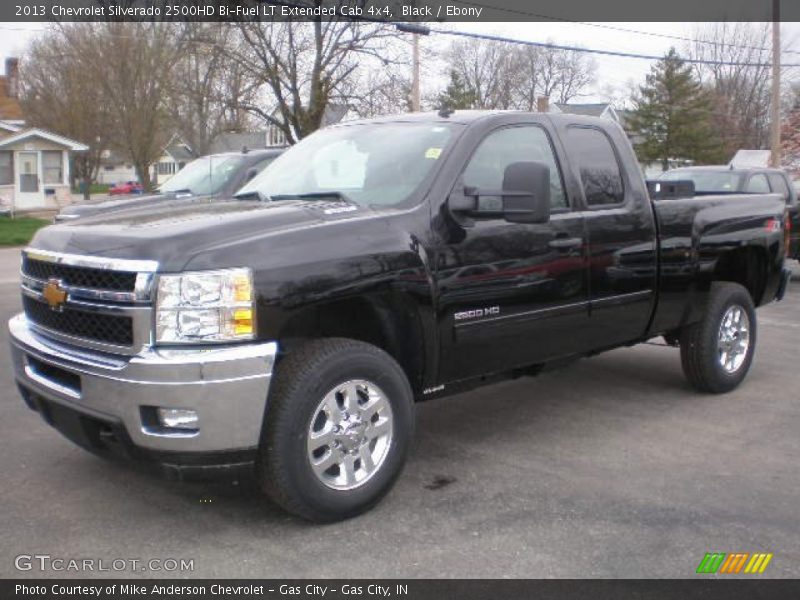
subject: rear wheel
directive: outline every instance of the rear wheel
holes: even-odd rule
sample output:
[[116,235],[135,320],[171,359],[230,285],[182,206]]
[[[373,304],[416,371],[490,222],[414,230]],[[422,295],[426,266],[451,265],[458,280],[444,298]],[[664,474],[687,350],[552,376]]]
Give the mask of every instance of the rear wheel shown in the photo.
[[690,383],[700,392],[723,393],[736,388],[746,376],[752,362],[756,341],[756,318],[754,304],[747,289],[737,283],[715,283],[712,287],[708,308],[704,319],[683,329],[680,338],[681,357],[683,370]]
[[278,368],[270,395],[259,455],[259,476],[265,492],[278,504],[292,513],[315,522],[334,521],[354,516],[370,508],[387,493],[402,470],[413,433],[413,396],[404,372],[388,354],[371,345],[351,340],[328,339],[308,343],[287,357]]

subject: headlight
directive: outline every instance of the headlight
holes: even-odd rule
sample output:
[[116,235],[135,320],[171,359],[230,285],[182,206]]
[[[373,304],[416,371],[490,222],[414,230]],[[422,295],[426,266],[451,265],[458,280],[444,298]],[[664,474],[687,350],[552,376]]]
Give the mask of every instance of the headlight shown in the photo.
[[196,343],[247,340],[253,338],[255,333],[255,314],[252,272],[246,268],[225,269],[227,270],[188,272],[174,275],[168,274],[159,276],[156,305],[156,341],[162,343]]

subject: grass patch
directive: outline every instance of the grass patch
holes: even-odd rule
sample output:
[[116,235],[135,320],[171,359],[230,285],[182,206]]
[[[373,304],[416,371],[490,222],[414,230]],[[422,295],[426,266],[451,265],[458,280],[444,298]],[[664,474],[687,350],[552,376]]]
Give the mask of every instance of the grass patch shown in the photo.
[[0,246],[15,246],[24,245],[28,243],[38,229],[51,223],[50,221],[31,217],[21,217],[12,219],[8,217],[0,217]]

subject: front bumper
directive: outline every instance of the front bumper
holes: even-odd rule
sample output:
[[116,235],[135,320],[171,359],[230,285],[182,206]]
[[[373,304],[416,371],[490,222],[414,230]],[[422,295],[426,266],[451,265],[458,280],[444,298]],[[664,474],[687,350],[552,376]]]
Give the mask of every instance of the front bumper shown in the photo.
[[[32,329],[23,313],[10,319],[9,326],[13,364],[17,383],[27,404],[71,440],[94,452],[115,454],[156,463],[173,475],[181,477],[191,472],[251,468],[259,441],[277,348],[274,342],[201,349],[147,349],[132,357],[103,354],[63,344],[42,336]],[[186,431],[161,427],[154,413],[157,407],[195,410],[199,419],[198,430]]]

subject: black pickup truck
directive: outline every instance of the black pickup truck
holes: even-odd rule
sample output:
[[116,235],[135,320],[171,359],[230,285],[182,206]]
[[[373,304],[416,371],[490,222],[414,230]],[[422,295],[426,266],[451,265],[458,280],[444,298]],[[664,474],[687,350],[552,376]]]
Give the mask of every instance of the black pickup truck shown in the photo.
[[679,348],[684,372],[697,391],[721,393],[738,386],[750,367],[756,343],[756,307],[782,297],[788,281],[785,259],[785,202],[776,195],[748,195],[651,201],[625,133],[611,121],[576,116],[462,112],[400,116],[338,125],[313,134],[286,152],[231,200],[168,203],[86,218],[41,229],[22,256],[22,313],[10,321],[13,361],[21,395],[47,422],[89,450],[150,461],[174,476],[247,470],[257,476],[268,496],[291,512],[318,522],[354,516],[377,503],[400,474],[414,434],[414,401],[450,394],[507,377],[530,375],[569,360],[662,336]]

